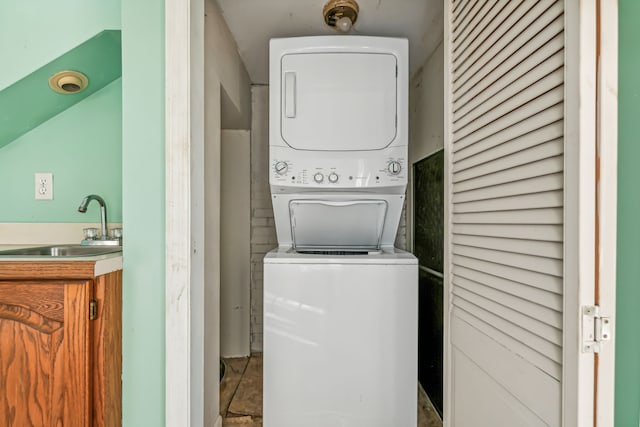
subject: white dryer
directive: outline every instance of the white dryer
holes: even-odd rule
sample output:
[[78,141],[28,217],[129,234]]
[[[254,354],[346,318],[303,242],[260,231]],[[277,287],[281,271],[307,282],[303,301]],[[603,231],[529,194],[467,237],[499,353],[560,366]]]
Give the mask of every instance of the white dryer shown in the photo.
[[270,184],[279,245],[301,248],[343,247],[348,246],[376,249],[382,246],[393,246],[404,202],[408,173],[408,43],[406,39],[351,36],[326,36],[279,39],[270,40],[270,116],[269,120]]
[[393,248],[405,198],[408,170],[408,42],[404,39],[350,36],[273,39],[270,45],[270,183],[279,248],[266,255],[264,262],[264,427],[415,427],[417,408],[417,260],[412,255]]

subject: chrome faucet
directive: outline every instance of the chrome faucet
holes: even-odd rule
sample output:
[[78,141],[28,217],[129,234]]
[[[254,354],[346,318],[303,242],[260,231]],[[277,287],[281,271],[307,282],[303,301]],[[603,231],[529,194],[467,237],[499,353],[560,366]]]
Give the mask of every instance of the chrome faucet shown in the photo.
[[103,240],[107,239],[108,235],[107,228],[107,218],[106,205],[103,198],[97,195],[87,195],[82,201],[79,207],[78,206],[78,211],[82,213],[86,213],[88,204],[93,200],[97,201],[100,205],[101,225],[101,233],[102,231],[101,239]]
[[79,212],[86,213],[88,204],[93,200],[97,201],[100,205],[101,225],[101,235],[99,239],[93,239],[88,237],[80,243],[87,245],[118,245],[121,243],[120,236],[110,239],[108,234],[107,223],[107,213],[106,204],[103,198],[94,194],[84,197],[78,209]]

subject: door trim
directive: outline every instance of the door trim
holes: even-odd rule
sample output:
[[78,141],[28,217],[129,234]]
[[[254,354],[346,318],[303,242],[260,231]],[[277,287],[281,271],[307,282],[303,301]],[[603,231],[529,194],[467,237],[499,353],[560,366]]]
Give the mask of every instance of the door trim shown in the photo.
[[204,211],[201,203],[195,204],[193,199],[200,200],[204,185],[202,155],[204,147],[204,47],[204,1],[165,0],[165,220],[165,426],[202,426],[204,421],[204,296],[204,241]]
[[[565,18],[566,48],[566,89],[565,118],[567,143],[565,155],[567,184],[565,188],[566,218],[578,218],[578,221],[565,221],[566,244],[565,249],[565,283],[578,282],[578,289],[565,288],[565,314],[563,400],[563,419],[566,426],[610,426],[614,423],[615,330],[610,341],[604,344],[597,355],[582,353],[579,337],[581,332],[581,305],[599,305],[601,312],[612,320],[615,327],[617,180],[617,33],[617,2],[596,0],[588,2],[566,2]],[[575,298],[582,303],[577,306],[570,301]]]
[[581,352],[581,305],[594,305],[595,285],[595,194],[594,190],[595,176],[595,129],[593,125],[596,112],[595,105],[595,42],[595,9],[592,2],[579,2],[565,1],[565,8],[565,160],[564,263],[563,388],[563,426],[593,426],[594,403],[593,392],[595,386],[594,367],[594,355]]
[[443,359],[443,426],[452,426],[452,406],[453,400],[451,360],[452,355],[451,346],[450,321],[451,317],[451,288],[450,284],[452,279],[451,270],[451,245],[450,232],[452,228],[450,207],[452,202],[451,191],[452,174],[448,159],[452,156],[451,142],[453,138],[453,130],[451,125],[452,109],[452,102],[451,95],[453,91],[452,80],[453,73],[450,35],[451,29],[451,17],[453,10],[453,0],[445,0],[443,16],[444,23],[443,27],[444,83],[443,104],[444,116],[443,145],[444,157],[444,170],[443,219],[444,232],[443,241],[443,300]]
[[598,185],[599,197],[598,203],[599,251],[599,297],[597,303],[603,312],[613,320],[614,329],[611,341],[606,343],[598,356],[596,376],[597,387],[596,394],[596,425],[606,427],[614,424],[615,358],[615,331],[617,240],[617,143],[618,119],[617,115],[618,95],[618,2],[607,0],[596,0],[598,7],[596,12],[599,23],[598,40],[599,45],[598,76],[598,117],[597,151],[600,172]]

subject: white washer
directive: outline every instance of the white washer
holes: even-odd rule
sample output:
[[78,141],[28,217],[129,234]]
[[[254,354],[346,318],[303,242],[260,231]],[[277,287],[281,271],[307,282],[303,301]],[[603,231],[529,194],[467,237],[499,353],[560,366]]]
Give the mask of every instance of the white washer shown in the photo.
[[417,423],[417,259],[409,253],[392,249],[369,255],[319,255],[301,254],[282,248],[267,254],[264,261],[264,405],[263,422],[265,427],[415,427]]

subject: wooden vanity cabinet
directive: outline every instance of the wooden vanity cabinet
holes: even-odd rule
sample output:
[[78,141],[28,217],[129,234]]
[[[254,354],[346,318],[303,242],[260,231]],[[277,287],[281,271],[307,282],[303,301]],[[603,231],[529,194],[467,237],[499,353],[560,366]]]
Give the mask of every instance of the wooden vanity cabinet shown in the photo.
[[121,368],[122,362],[121,329],[121,308],[122,274],[121,270],[98,276],[94,275],[94,261],[64,262],[0,262],[0,425],[4,427],[42,426],[47,427],[121,427]]

